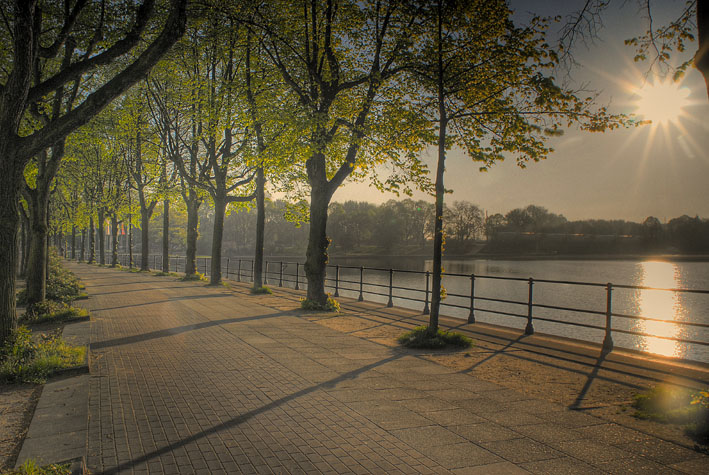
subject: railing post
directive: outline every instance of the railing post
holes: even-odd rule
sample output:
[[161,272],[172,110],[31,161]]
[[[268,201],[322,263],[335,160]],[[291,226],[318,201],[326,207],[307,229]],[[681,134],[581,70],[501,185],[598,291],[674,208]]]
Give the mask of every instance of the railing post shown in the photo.
[[360,273],[359,292],[358,301],[363,301],[363,270],[364,270],[363,266],[360,266]]
[[267,261],[265,261],[265,270],[263,274],[263,284],[264,286],[268,284],[268,280],[267,282],[268,276],[268,272],[269,262]]
[[429,289],[430,271],[426,271],[425,275],[426,277],[425,298],[425,302],[423,312],[423,314],[428,315],[430,314],[429,301]]
[[533,278],[529,278],[528,284],[529,286],[528,311],[528,315],[527,324],[525,330],[525,335],[531,335],[534,333],[534,329],[532,321],[533,319],[533,286],[534,282]]
[[389,269],[389,299],[387,305],[387,307],[393,307],[393,269]]
[[474,302],[475,296],[474,298],[475,290],[475,275],[471,273],[471,279],[470,302],[470,310],[468,318],[468,323],[473,324],[471,323],[475,323],[474,308]]
[[339,297],[339,265],[336,265],[335,287],[334,297]]
[[613,287],[612,283],[607,283],[606,288],[607,293],[606,312],[606,322],[605,337],[604,337],[602,350],[604,354],[611,352],[614,346],[612,336],[612,291]]
[[229,269],[230,259],[231,258],[227,257],[226,266],[226,274],[227,280],[229,277]]
[[279,287],[282,287],[283,285],[283,263],[281,260],[280,264],[279,275]]
[[241,282],[241,258],[239,258],[238,261],[237,278],[237,282]]
[[157,255],[154,255],[154,259],[153,268],[155,271],[157,268],[156,261]]
[[300,289],[299,284],[299,264],[300,263],[296,262],[296,269],[295,278],[296,276],[295,285],[295,290],[299,290]]
[[251,260],[251,282],[254,282],[255,272],[255,261],[253,260]]

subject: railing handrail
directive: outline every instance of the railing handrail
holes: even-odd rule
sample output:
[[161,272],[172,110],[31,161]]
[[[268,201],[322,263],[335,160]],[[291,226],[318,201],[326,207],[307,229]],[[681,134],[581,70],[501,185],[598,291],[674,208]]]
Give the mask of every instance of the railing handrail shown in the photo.
[[[612,302],[613,290],[619,289],[687,293],[709,295],[709,289],[663,288],[634,285],[547,279],[541,279],[477,274],[445,273],[445,277],[457,277],[471,279],[470,294],[447,293],[451,297],[471,300],[467,306],[458,303],[441,301],[441,306],[463,309],[469,309],[468,323],[475,323],[475,311],[493,314],[527,319],[526,334],[534,333],[533,321],[542,321],[606,331],[603,344],[604,350],[609,351],[613,348],[612,332],[640,336],[646,336],[699,345],[709,346],[709,342],[678,337],[668,337],[614,327],[611,320],[615,317],[626,319],[668,323],[703,329],[709,328],[709,324],[679,320],[671,320],[614,312]],[[338,297],[341,290],[359,293],[358,300],[363,301],[363,294],[374,295],[388,298],[387,306],[392,306],[394,298],[417,302],[424,302],[423,314],[429,313],[429,287],[430,271],[330,264],[325,267],[335,270],[334,277],[326,277],[326,286],[334,289],[334,296]],[[536,284],[549,284],[583,286],[606,289],[606,307],[604,311],[538,303],[534,301],[533,291]],[[512,281],[528,283],[528,300],[512,300],[475,295],[475,281],[479,279]],[[278,279],[278,286],[282,287],[284,282],[294,283],[297,291],[300,287],[300,269],[304,263],[297,261],[269,261],[264,259],[263,285],[268,283],[268,278]],[[548,309],[606,317],[605,326],[534,315],[534,309]],[[238,282],[243,277],[250,277],[253,281],[255,259],[225,256],[227,278],[236,274]],[[426,277],[425,291],[420,288],[405,287],[394,285],[393,274],[414,274]],[[476,306],[475,300],[526,306],[527,313],[517,313]],[[388,274],[388,283],[364,282],[364,272],[379,272]],[[339,277],[342,269],[356,270],[359,274],[359,280]],[[424,293],[424,299],[405,295],[395,295],[394,290],[400,291]],[[203,259],[205,272],[208,268],[207,261],[212,258],[201,256],[195,260],[199,270],[199,260]],[[238,261],[238,272],[230,272],[230,260]],[[168,266],[171,259],[184,260],[185,256],[170,255],[168,259]],[[157,255],[149,255],[148,263],[151,256],[157,268]],[[285,270],[295,265],[295,274]],[[244,269],[241,261],[252,264]],[[269,268],[269,264],[276,265],[276,272]],[[387,291],[377,291],[373,289],[382,289]]]

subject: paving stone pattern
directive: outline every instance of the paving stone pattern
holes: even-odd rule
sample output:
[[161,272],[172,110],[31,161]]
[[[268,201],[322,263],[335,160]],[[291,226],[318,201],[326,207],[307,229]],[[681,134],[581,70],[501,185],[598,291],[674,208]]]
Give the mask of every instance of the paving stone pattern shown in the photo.
[[310,322],[297,311],[284,311],[264,306],[258,296],[237,295],[228,290],[147,275],[72,264],[71,268],[80,275],[92,297],[84,305],[92,311],[92,335],[87,464],[95,473],[598,473],[697,473],[697,467],[709,468],[709,458],[694,451],[489,383],[419,358],[411,352],[382,346]]

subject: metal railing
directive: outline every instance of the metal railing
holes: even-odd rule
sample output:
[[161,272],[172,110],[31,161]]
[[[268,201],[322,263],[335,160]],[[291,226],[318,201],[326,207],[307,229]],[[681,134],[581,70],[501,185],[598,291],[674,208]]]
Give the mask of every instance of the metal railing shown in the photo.
[[[536,322],[545,322],[571,326],[604,332],[603,349],[608,352],[614,347],[613,334],[624,334],[636,337],[650,337],[705,347],[709,347],[709,338],[691,338],[653,334],[613,325],[618,320],[666,323],[698,330],[708,335],[709,324],[690,321],[658,318],[614,311],[614,290],[653,291],[704,295],[709,296],[709,290],[674,288],[660,288],[608,283],[600,283],[471,274],[444,273],[445,279],[469,279],[469,293],[447,293],[446,299],[441,301],[441,308],[463,309],[467,314],[467,323],[475,323],[477,313],[484,313],[523,320],[525,334],[534,334]],[[431,272],[358,266],[327,265],[326,288],[333,291],[333,297],[339,297],[342,291],[351,292],[360,301],[365,300],[365,296],[373,296],[387,299],[387,307],[392,307],[395,299],[422,304],[422,314],[430,314]],[[595,288],[604,293],[604,308],[593,309],[543,303],[535,300],[535,288],[541,284],[545,284]],[[299,291],[307,285],[302,262],[264,261],[263,285],[289,286]],[[504,281],[527,285],[526,299],[500,298],[481,295],[476,292],[476,283],[481,281]],[[254,280],[254,260],[250,259],[224,257],[222,264],[222,276],[240,282]],[[550,310],[597,317],[602,321],[580,321],[562,320],[538,313],[537,310]],[[167,272],[184,268],[184,256],[170,256],[168,269],[160,269],[163,258],[159,255],[151,255],[152,269]],[[197,257],[197,269],[208,276],[211,257]],[[419,284],[395,285],[395,276],[410,281],[419,278]],[[488,304],[503,304],[520,310],[505,310],[493,308]],[[119,255],[121,265],[128,266],[127,255]],[[350,276],[342,276],[340,271],[348,271]],[[379,278],[366,279],[377,273]]]

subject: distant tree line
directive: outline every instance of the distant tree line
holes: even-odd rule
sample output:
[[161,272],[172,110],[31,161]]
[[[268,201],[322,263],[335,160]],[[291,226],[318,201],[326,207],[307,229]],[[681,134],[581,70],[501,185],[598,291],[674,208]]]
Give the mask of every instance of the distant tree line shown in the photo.
[[[670,220],[663,224],[657,217],[649,217],[642,222],[593,219],[571,221],[540,206],[533,205],[487,216],[479,206],[467,201],[456,201],[444,209],[447,254],[472,254],[564,253],[568,254],[674,252],[689,254],[709,252],[709,220],[685,215]],[[434,204],[421,200],[404,199],[377,204],[357,201],[335,202],[329,208],[328,233],[335,254],[373,254],[406,255],[425,254],[433,235]],[[265,206],[265,255],[301,257],[305,251],[309,226],[307,222],[297,225],[292,222],[290,205],[285,200],[267,200]],[[249,256],[253,254],[255,244],[256,211],[254,207],[233,210],[225,217],[224,256]],[[184,254],[186,213],[176,208],[172,213],[170,229],[171,254]],[[199,255],[209,255],[212,236],[211,232],[214,213],[209,205],[200,210],[200,225],[197,249]],[[159,208],[153,217],[156,225],[150,228],[151,253],[162,253],[159,244],[162,230],[157,224],[163,219]],[[140,238],[136,234],[135,247],[140,248]]]

